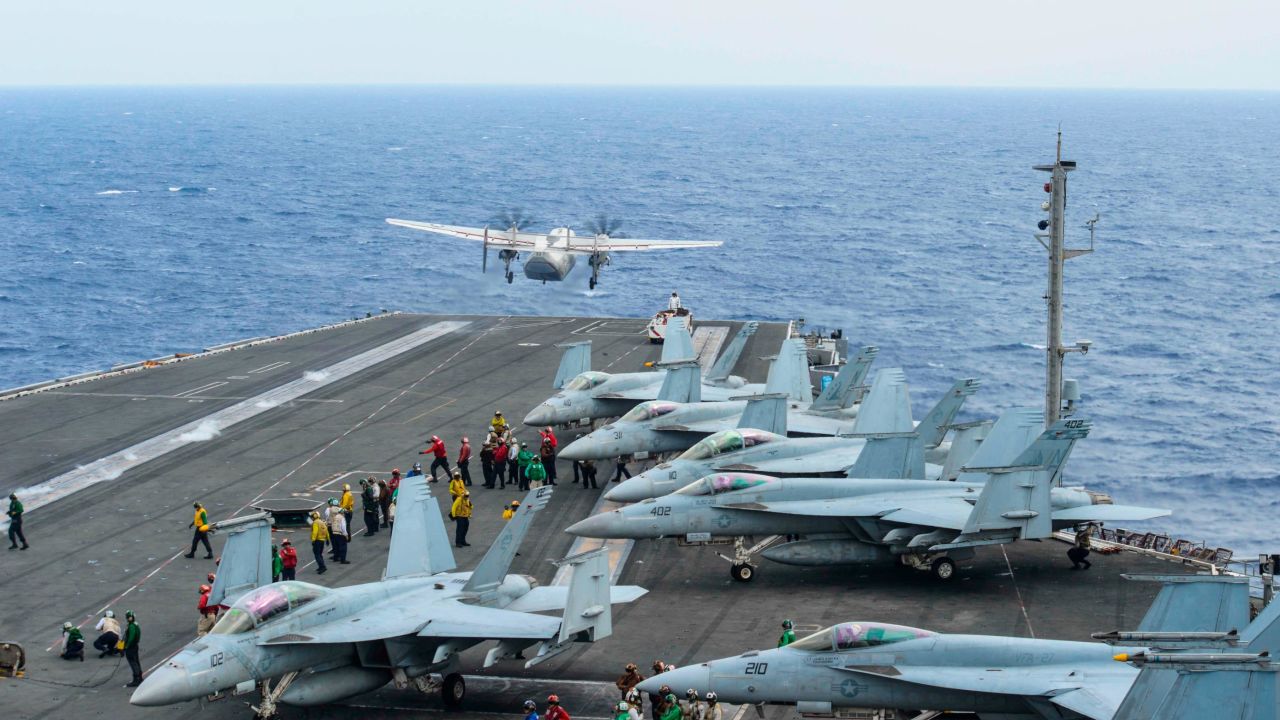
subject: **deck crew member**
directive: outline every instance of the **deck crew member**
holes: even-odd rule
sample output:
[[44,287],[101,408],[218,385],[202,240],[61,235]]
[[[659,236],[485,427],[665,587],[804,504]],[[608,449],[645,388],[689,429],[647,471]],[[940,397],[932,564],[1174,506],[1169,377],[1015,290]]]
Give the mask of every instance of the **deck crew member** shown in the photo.
[[624,672],[615,682],[615,685],[619,690],[624,700],[632,689],[646,678],[638,672],[638,667],[633,663],[628,663],[625,667]]
[[682,307],[682,302],[676,291],[672,293],[669,299],[668,309],[672,311],[679,311]]
[[456,525],[455,532],[455,546],[460,547],[467,547],[466,537],[469,529],[469,522],[473,508],[469,492],[464,489],[460,495],[456,497],[452,505],[450,514]]
[[560,706],[558,695],[552,694],[547,697],[547,708],[544,717],[548,720],[571,720],[569,713]]
[[362,492],[362,509],[364,522],[366,526],[365,537],[370,536],[378,532],[379,526],[378,516],[379,508],[377,497],[377,486],[371,479],[361,480]]
[[[346,521],[349,527],[353,516],[354,510],[354,498],[349,484],[344,483],[343,490],[339,503],[342,512],[346,517]],[[362,479],[361,484],[362,488],[366,483]]]
[[380,479],[376,481],[377,491],[377,500],[381,516],[381,528],[389,528],[389,510],[392,499],[392,491],[386,481]]
[[469,461],[472,454],[472,450],[467,437],[463,437],[461,443],[458,454],[457,467],[466,486],[472,486],[472,481],[469,472]]
[[494,473],[498,489],[504,489],[507,483],[506,472],[508,465],[508,447],[506,443],[499,439],[494,447]]
[[188,526],[195,529],[189,553],[184,556],[188,558],[194,558],[198,543],[203,543],[207,553],[204,559],[210,559],[214,557],[208,537],[209,526],[207,514],[201,503],[195,501],[193,505],[194,511],[193,522]]
[[327,569],[324,560],[324,551],[326,543],[330,540],[329,530],[319,512],[314,511],[310,514],[312,519],[311,528],[311,541],[317,567],[317,574],[324,574]]
[[723,711],[718,702],[718,696],[713,692],[708,692],[705,697],[705,701],[706,705],[704,711],[704,716],[703,720],[723,720]]
[[[9,550],[17,549],[26,550],[29,546],[23,532],[23,522],[24,508],[14,492],[9,497],[10,501],[7,514],[10,519],[8,534],[11,544]],[[18,541],[21,541],[21,547],[18,546]]]
[[272,564],[272,582],[280,582],[283,569],[283,564],[278,546],[273,544],[271,548]]
[[443,441],[440,437],[433,435],[431,438],[431,445],[425,450],[419,452],[419,454],[432,454],[434,459],[429,469],[431,474],[431,478],[430,482],[437,482],[436,470],[439,468],[443,470],[448,478],[449,470],[447,455],[447,450]]
[[555,485],[556,475],[555,461],[556,455],[556,447],[554,435],[550,434],[550,428],[547,428],[548,434],[543,436],[542,442],[539,451],[539,455],[541,463],[546,471],[547,481],[549,485]]
[[280,550],[281,570],[281,580],[294,580],[296,575],[296,569],[298,561],[297,553],[289,538],[286,538],[282,541]]
[[796,636],[793,627],[793,622],[789,619],[785,619],[782,623],[783,632],[778,641],[777,647],[782,647],[790,644],[796,640]]
[[1091,541],[1090,534],[1092,528],[1092,524],[1086,524],[1076,532],[1074,546],[1068,549],[1068,556],[1073,564],[1072,570],[1086,569],[1091,568],[1092,563],[1086,559],[1090,554]]
[[455,469],[451,475],[449,486],[449,492],[451,497],[451,501],[455,500],[463,494],[466,490],[465,485],[460,470]]
[[115,619],[114,612],[107,609],[94,628],[101,634],[94,641],[93,646],[99,653],[99,659],[109,654],[118,654],[119,651],[116,646],[120,639],[120,623]]
[[79,628],[68,622],[64,622],[62,629],[64,637],[63,640],[63,648],[60,658],[67,660],[77,660],[84,661],[84,649],[85,645],[83,635]]
[[631,459],[629,455],[623,455],[616,458],[615,474],[611,481],[612,482],[620,482],[623,475],[629,480],[632,476],[626,466]]
[[480,457],[482,473],[485,488],[491,489],[495,488],[494,458],[495,453],[493,444],[488,438],[482,445]]
[[197,638],[206,635],[212,628],[216,622],[218,609],[217,605],[209,606],[209,598],[211,590],[210,585],[203,584],[199,586],[199,598],[198,605],[199,619],[197,625]]
[[143,681],[143,672],[139,656],[139,648],[141,632],[133,611],[126,611],[126,617],[127,624],[123,639],[124,653],[132,671],[133,679],[126,687],[137,687]]
[[500,437],[505,436],[509,429],[509,425],[505,419],[501,410],[496,410],[490,424],[490,429]]

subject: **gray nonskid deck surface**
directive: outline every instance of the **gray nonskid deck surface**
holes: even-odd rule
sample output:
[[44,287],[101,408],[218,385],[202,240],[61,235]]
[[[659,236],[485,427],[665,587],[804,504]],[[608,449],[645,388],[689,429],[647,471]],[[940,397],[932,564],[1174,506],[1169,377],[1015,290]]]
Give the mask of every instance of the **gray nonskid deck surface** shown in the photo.
[[[38,394],[0,404],[6,487],[26,486],[81,465],[441,320],[467,320],[468,326],[235,426],[206,442],[192,444],[31,513],[25,524],[33,549],[0,555],[0,639],[21,641],[30,655],[27,679],[0,681],[0,703],[7,717],[177,717],[197,710],[197,704],[139,709],[127,704],[128,667],[114,659],[66,663],[52,652],[62,621],[82,622],[105,605],[137,611],[143,631],[143,666],[156,664],[193,637],[198,586],[214,562],[187,559],[191,502],[201,500],[215,520],[227,516],[257,497],[337,496],[342,480],[411,465],[432,433],[443,436],[453,454],[463,433],[478,443],[492,411],[500,408],[515,420],[548,395],[559,356],[555,343],[592,338],[595,369],[635,371],[659,354],[638,332],[645,322],[571,318],[398,316],[76,386],[72,392]],[[1067,572],[1062,545],[1025,543],[1009,549],[1012,578],[998,549],[986,552],[949,587],[941,588],[924,575],[903,571],[800,569],[766,563],[750,586],[729,582],[728,565],[709,548],[677,548],[669,542],[637,542],[621,582],[645,586],[650,595],[616,610],[614,636],[527,671],[509,662],[483,674],[526,681],[473,684],[469,704],[476,716],[517,713],[516,696],[554,691],[574,701],[597,704],[601,687],[538,678],[610,681],[628,660],[645,666],[657,657],[681,664],[773,644],[781,618],[792,617],[802,628],[861,617],[955,632],[979,632],[1084,639],[1094,630],[1136,626],[1155,589],[1119,579],[1118,572],[1171,572],[1171,566],[1129,556],[1101,559],[1089,573]],[[561,529],[588,514],[599,495],[574,485],[566,462],[560,488],[512,567],[547,583],[571,541]],[[387,535],[353,541],[350,566],[334,566],[321,578],[305,567],[298,578],[333,586],[377,580],[385,560]],[[437,698],[386,689],[350,702],[377,708],[286,709],[290,717],[340,717],[354,712],[399,714],[439,708]],[[457,552],[460,568],[473,567],[500,526],[500,507],[518,494],[473,488],[476,508],[468,548]],[[748,345],[735,372],[758,382],[786,327],[766,323]],[[244,697],[203,705],[201,717],[245,717]],[[465,653],[464,671],[478,674],[483,651]],[[212,382],[228,382],[209,391],[211,397],[175,397]],[[604,708],[569,707],[576,716],[605,716]],[[533,440],[532,428],[517,434]]]

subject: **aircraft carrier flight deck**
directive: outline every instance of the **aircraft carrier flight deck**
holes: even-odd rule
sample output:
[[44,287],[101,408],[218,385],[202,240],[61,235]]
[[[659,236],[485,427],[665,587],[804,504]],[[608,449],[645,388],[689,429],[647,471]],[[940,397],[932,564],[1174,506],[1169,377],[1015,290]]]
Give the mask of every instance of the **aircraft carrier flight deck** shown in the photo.
[[[105,607],[138,614],[143,668],[155,667],[194,637],[198,587],[216,566],[200,552],[188,560],[192,502],[202,501],[214,521],[249,512],[262,500],[300,498],[318,501],[340,494],[342,484],[411,467],[433,434],[443,437],[453,455],[464,434],[478,447],[493,411],[501,409],[515,422],[551,393],[562,343],[591,339],[593,369],[634,373],[659,358],[641,319],[450,316],[395,313],[56,385],[0,401],[1,491],[20,491],[29,508],[24,528],[32,549],[0,554],[0,642],[19,642],[27,651],[26,677],[0,679],[0,707],[5,718],[246,718],[251,695],[156,708],[130,706],[129,670],[123,659],[90,652],[83,663],[60,660],[56,650],[63,621],[82,624],[91,643],[94,622]],[[616,582],[649,589],[637,602],[614,607],[613,635],[525,671],[520,661],[480,670],[484,645],[462,655],[470,686],[462,716],[518,716],[520,701],[557,692],[574,717],[606,717],[616,696],[611,683],[628,661],[646,669],[657,658],[679,665],[774,646],[782,618],[794,619],[798,633],[846,620],[869,619],[940,631],[1087,640],[1092,632],[1137,626],[1159,585],[1125,580],[1120,575],[1182,572],[1177,565],[1129,553],[1094,555],[1092,571],[1071,573],[1063,542],[1021,542],[982,550],[944,585],[926,573],[899,568],[803,568],[763,562],[752,583],[733,582],[720,547],[679,546],[672,540],[641,540],[611,548]],[[613,464],[600,464],[601,490],[582,490],[562,461],[558,486],[511,570],[555,583],[554,561],[573,551],[575,540],[562,529],[597,510]],[[276,538],[293,537],[301,560],[296,578],[332,587],[378,580],[386,562],[388,533],[361,538],[356,520],[348,565],[331,564],[328,574],[316,576],[305,528],[277,528]],[[439,695],[388,688],[324,708],[283,708],[282,717],[405,717],[443,711]],[[470,570],[502,526],[502,505],[522,496],[514,490],[484,490],[474,461],[472,546],[456,550],[459,570]],[[759,383],[788,328],[787,323],[761,323],[733,372]],[[711,358],[741,322],[695,321],[695,346]],[[536,439],[536,429],[516,426],[517,439]],[[770,715],[793,717],[794,709],[773,708]],[[443,482],[431,488],[437,498],[448,496]],[[215,555],[224,540],[212,537]]]

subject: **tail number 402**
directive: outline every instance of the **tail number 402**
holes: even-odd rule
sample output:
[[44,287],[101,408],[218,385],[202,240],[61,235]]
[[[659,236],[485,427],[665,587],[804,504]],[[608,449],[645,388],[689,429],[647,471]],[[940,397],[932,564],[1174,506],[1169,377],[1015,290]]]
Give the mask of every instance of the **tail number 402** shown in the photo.
[[750,662],[746,664],[745,670],[745,674],[750,675],[763,675],[767,673],[768,663],[766,662]]
[[670,516],[671,512],[671,506],[656,506],[650,510],[650,514],[655,517],[660,516]]

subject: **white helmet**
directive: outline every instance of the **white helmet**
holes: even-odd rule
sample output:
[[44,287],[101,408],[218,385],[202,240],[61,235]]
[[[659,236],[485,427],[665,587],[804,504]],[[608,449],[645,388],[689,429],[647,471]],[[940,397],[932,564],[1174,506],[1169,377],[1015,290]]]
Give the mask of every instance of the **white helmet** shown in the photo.
[[718,695],[714,692],[707,692],[705,696],[705,700],[709,703],[715,704],[718,700]]
[[115,616],[114,612],[111,610],[106,610],[104,614],[105,618],[114,618]]

